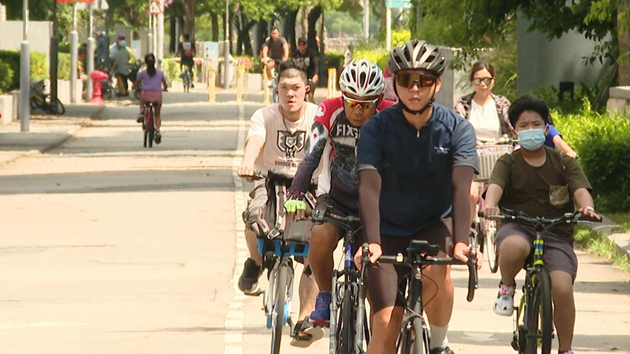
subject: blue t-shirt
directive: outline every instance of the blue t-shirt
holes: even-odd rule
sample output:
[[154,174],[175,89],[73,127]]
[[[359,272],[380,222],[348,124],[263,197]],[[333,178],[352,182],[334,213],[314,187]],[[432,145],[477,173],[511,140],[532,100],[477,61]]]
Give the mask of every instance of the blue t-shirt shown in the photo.
[[561,136],[561,135],[557,129],[552,125],[548,123],[547,122],[548,131],[544,145],[555,149],[555,145],[553,142],[554,137],[557,136]]
[[457,166],[471,166],[477,173],[479,164],[476,149],[476,137],[473,126],[469,122],[443,106],[434,103],[432,116],[419,132],[405,119],[401,105],[397,104],[376,114],[361,129],[357,158],[358,170],[377,169],[382,179],[380,199],[380,226],[382,235],[395,236],[410,236],[416,234],[431,223],[450,215],[452,210],[452,167]]

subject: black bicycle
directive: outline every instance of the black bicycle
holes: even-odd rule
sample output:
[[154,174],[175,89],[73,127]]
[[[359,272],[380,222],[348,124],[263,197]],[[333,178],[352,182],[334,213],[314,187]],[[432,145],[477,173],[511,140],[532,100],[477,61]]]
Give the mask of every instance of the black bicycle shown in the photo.
[[32,111],[39,109],[46,113],[59,115],[63,115],[65,112],[65,108],[61,101],[57,97],[53,100],[50,94],[45,94],[45,84],[43,80],[37,80],[31,83],[30,92],[30,107]]
[[355,252],[356,236],[360,229],[360,218],[351,216],[344,217],[333,213],[333,206],[328,206],[326,210],[317,209],[312,212],[312,220],[316,223],[329,222],[345,230],[343,241],[343,257],[344,265],[342,270],[333,269],[330,314],[330,340],[329,353],[334,354],[357,354],[366,352],[369,341],[369,333],[365,300],[366,296],[365,267],[359,272],[352,260]]
[[[411,271],[407,277],[407,293],[405,297],[406,303],[405,314],[403,318],[402,327],[397,342],[397,352],[404,354],[428,354],[430,350],[429,333],[427,324],[423,316],[424,306],[422,296],[422,281],[424,277],[423,269],[432,265],[468,265],[469,274],[467,301],[472,302],[478,283],[476,252],[476,245],[471,245],[471,251],[469,257],[469,261],[465,263],[452,257],[437,257],[440,250],[440,246],[430,244],[424,240],[412,240],[404,256],[401,252],[394,256],[386,255],[380,256],[378,262],[406,266]],[[369,254],[368,245],[363,244],[363,255]],[[368,264],[367,257],[363,257],[363,268]]]
[[155,123],[155,108],[160,102],[148,101],[144,105],[144,112],[143,110],[144,119],[142,124],[142,128],[144,133],[144,147],[152,148],[154,139],[157,144],[161,143],[155,135],[156,130]]
[[567,213],[558,218],[551,219],[540,217],[530,217],[519,211],[508,209],[502,209],[504,214],[488,216],[489,219],[505,220],[529,224],[536,228],[536,237],[534,241],[533,256],[529,257],[524,267],[526,271],[525,282],[522,289],[523,293],[514,318],[514,328],[512,344],[513,349],[523,354],[535,354],[539,353],[550,354],[553,335],[553,312],[551,279],[548,271],[544,266],[544,231],[555,225],[600,222],[602,220],[576,218],[580,212]]

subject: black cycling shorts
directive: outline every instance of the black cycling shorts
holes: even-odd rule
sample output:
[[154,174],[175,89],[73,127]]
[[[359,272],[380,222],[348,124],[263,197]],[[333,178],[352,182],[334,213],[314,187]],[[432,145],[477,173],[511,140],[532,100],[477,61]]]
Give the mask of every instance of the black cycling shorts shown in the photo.
[[[393,306],[405,307],[405,300],[404,296],[407,284],[406,277],[410,270],[405,266],[395,266],[392,264],[379,264],[378,266],[369,268],[368,273],[368,294],[370,299],[370,303],[374,311],[378,311],[386,307]],[[425,240],[432,244],[437,244],[448,255],[452,254],[453,247],[452,232],[452,218],[445,218],[431,224],[417,234],[409,237],[393,236],[381,235],[381,246],[384,255],[395,255],[399,253],[406,254],[406,249],[409,247],[411,240]]]

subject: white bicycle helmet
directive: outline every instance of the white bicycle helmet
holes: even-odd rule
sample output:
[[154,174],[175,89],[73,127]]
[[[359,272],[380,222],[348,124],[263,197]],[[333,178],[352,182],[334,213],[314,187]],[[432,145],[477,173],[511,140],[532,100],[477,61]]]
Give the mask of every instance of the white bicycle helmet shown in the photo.
[[351,94],[362,97],[369,96],[377,96],[382,94],[384,90],[384,78],[381,70],[376,64],[365,59],[357,60],[352,60],[343,70],[339,79],[339,85],[342,92]]
[[414,39],[407,41],[394,49],[391,54],[388,63],[389,72],[395,75],[399,70],[414,69],[425,70],[434,73],[437,77],[441,76],[445,69],[446,60],[440,53],[438,47],[421,40]]

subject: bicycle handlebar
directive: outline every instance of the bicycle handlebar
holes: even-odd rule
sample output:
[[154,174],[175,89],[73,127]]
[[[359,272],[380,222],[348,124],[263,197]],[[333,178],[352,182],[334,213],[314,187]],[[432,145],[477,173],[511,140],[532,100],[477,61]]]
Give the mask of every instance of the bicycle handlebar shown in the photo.
[[311,220],[317,223],[329,222],[351,231],[355,229],[356,224],[360,223],[360,217],[348,216],[344,217],[333,213],[333,207],[328,205],[325,210],[320,209],[316,209],[312,211]]
[[[433,257],[425,255],[410,256],[406,256],[399,252],[396,256],[384,255],[380,256],[377,262],[404,265],[410,267],[410,268],[416,265],[422,266],[437,265],[467,265],[469,273],[468,282],[468,292],[466,298],[468,302],[472,302],[476,290],[478,286],[478,279],[476,255],[476,249],[471,249],[468,262],[463,262],[453,257]],[[364,255],[367,248],[367,244],[364,244]]]
[[[519,211],[504,208],[502,209],[504,213],[500,215],[490,215],[486,218],[490,219],[514,221],[521,221],[538,227],[545,228],[560,224],[574,224],[583,223],[602,222],[602,219],[597,219],[586,217],[575,218],[581,213],[578,210],[571,213],[566,213],[560,217],[551,219],[542,217],[530,217]],[[483,218],[483,212],[481,211],[479,213]]]

